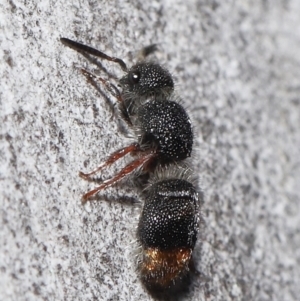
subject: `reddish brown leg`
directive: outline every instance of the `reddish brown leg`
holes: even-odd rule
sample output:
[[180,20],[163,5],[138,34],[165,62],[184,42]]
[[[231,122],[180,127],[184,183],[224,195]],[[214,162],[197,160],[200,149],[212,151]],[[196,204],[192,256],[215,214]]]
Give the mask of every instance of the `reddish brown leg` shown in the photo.
[[103,169],[112,164],[129,153],[137,152],[141,151],[139,144],[135,143],[134,143],[115,152],[109,156],[107,160],[94,170],[88,173],[79,172],[79,176],[84,179],[88,179],[91,176],[99,172]]
[[81,69],[81,71],[87,78],[90,82],[93,78],[93,80],[98,80],[102,82],[110,93],[120,102],[124,101],[123,100],[123,99],[120,92],[116,86],[109,82],[109,80],[106,80],[100,77],[98,77],[88,71],[84,69]]
[[130,163],[126,166],[118,173],[110,179],[106,180],[99,186],[83,195],[82,200],[84,204],[88,199],[96,194],[100,191],[114,184],[119,181],[132,172],[138,168],[145,165],[146,164],[155,157],[155,153],[148,153]]

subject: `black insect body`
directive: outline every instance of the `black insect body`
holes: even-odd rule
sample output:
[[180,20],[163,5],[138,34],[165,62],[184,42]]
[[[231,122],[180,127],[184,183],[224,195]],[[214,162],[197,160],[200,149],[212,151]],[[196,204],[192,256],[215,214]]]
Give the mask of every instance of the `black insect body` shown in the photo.
[[138,227],[138,237],[143,249],[139,266],[141,273],[141,280],[149,291],[158,293],[162,292],[171,291],[181,288],[183,283],[189,280],[190,272],[190,266],[192,263],[192,254],[197,238],[198,227],[199,199],[198,194],[192,184],[183,179],[164,179],[153,184],[146,190],[144,206],[140,219]]
[[[81,70],[89,80],[99,79],[118,100],[123,117],[134,130],[138,141],[110,155],[106,161],[91,173],[80,173],[80,176],[87,179],[91,176],[107,167],[129,153],[137,157],[111,179],[103,181],[101,185],[83,196],[84,202],[100,191],[120,180],[130,173],[139,168],[145,173],[151,174],[150,183],[141,193],[144,204],[138,227],[137,235],[142,251],[140,255],[139,266],[142,282],[149,291],[154,294],[179,292],[180,288],[189,282],[190,271],[193,267],[192,254],[197,239],[199,215],[199,206],[202,200],[202,195],[198,195],[194,185],[189,182],[186,170],[181,171],[177,164],[172,164],[183,160],[191,156],[193,137],[191,122],[186,112],[173,95],[174,85],[172,77],[169,72],[157,64],[146,62],[137,63],[129,71],[124,62],[118,58],[110,57],[103,53],[89,47],[67,39],[61,39],[63,43],[71,47],[113,62],[117,62],[126,73],[119,81],[122,88],[120,93],[117,87],[104,79],[96,77],[85,70]],[[145,56],[154,50],[154,46],[144,49]]]
[[[103,181],[100,186],[90,191],[83,196],[83,200],[85,201],[100,191],[112,185],[126,176],[135,170],[140,168],[145,173],[152,172],[158,165],[162,166],[183,160],[191,155],[193,140],[192,126],[189,118],[185,110],[176,100],[173,94],[174,84],[172,77],[169,72],[158,64],[144,61],[138,63],[128,70],[125,63],[121,60],[117,58],[111,57],[97,50],[62,37],[61,41],[68,46],[110,61],[117,62],[125,72],[125,75],[121,78],[119,82],[122,88],[121,93],[117,87],[103,78],[97,77],[117,99],[119,103],[123,118],[131,125],[137,134],[138,141],[110,155],[107,160],[96,169],[89,173],[80,173],[80,176],[87,179],[96,173],[102,170],[121,158],[128,154],[138,157],[126,166],[118,173],[110,179]],[[86,70],[82,70],[89,80],[96,78]],[[152,46],[145,50],[146,55],[156,48]]]

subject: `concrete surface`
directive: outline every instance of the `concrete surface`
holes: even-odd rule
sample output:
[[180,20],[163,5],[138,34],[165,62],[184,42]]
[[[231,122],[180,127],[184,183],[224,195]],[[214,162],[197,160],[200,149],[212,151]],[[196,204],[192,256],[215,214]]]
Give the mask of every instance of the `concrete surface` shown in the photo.
[[[195,253],[197,267],[202,274],[184,300],[299,300],[300,292],[300,74],[300,0],[254,1],[207,1],[21,1],[12,0],[0,2],[0,187],[1,191],[0,264],[1,281],[0,300],[153,300],[139,282],[135,256],[137,245],[135,233],[140,210],[138,192],[124,182],[109,189],[96,201],[82,207],[80,199],[82,194],[96,184],[80,180],[78,170],[91,170],[111,152],[127,144],[131,141],[120,132],[109,99],[86,82],[79,69],[83,68],[104,75],[93,63],[60,43],[59,37],[72,38],[124,59],[130,66],[137,50],[146,45],[159,42],[160,51],[155,55],[174,75],[177,81],[177,91],[192,115],[195,135],[194,161],[195,173],[205,194],[205,201],[202,211],[204,220]],[[104,62],[104,66],[112,74],[121,77],[122,73],[116,64]],[[107,178],[123,165],[122,161],[104,173]]]

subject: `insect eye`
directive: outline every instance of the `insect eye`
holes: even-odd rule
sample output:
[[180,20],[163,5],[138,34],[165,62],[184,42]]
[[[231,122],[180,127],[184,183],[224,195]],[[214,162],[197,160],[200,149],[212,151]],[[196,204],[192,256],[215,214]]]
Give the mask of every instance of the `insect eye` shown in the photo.
[[129,75],[129,79],[131,83],[135,84],[139,83],[140,77],[140,72],[138,71],[133,71],[135,72],[131,72]]

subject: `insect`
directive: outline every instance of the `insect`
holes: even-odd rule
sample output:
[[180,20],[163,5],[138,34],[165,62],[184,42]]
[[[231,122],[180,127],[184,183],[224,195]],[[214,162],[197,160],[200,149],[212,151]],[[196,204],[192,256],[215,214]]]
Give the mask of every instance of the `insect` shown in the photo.
[[[95,49],[62,37],[61,41],[66,45],[84,52],[119,64],[125,74],[119,81],[121,92],[115,85],[100,77],[96,77],[87,71],[82,69],[83,74],[89,79],[99,79],[118,101],[122,118],[135,130],[137,141],[113,153],[97,168],[89,173],[80,173],[81,177],[87,179],[106,168],[121,158],[129,154],[137,157],[114,176],[110,179],[103,181],[100,186],[86,193],[83,197],[83,201],[86,201],[100,191],[116,183],[135,170],[140,168],[144,173],[149,174],[150,179],[146,188],[141,191],[141,197],[144,203],[138,226],[137,237],[141,246],[140,259],[138,264],[142,282],[150,292],[157,293],[174,292],[189,280],[190,272],[193,268],[192,253],[197,239],[199,216],[199,205],[202,200],[202,196],[190,181],[185,169],[174,164],[191,156],[193,137],[191,122],[184,108],[179,104],[174,95],[174,83],[171,74],[158,64],[144,61],[139,62],[129,69],[121,59],[109,56]],[[156,49],[153,45],[144,49],[145,56]]]
[[[62,43],[79,51],[87,53],[109,61],[117,62],[126,74],[118,81],[122,88],[121,92],[114,84],[100,77],[96,77],[87,71],[82,69],[83,74],[89,79],[97,79],[103,83],[106,87],[118,101],[122,118],[134,129],[137,137],[137,141],[113,153],[96,169],[88,173],[79,172],[82,178],[87,179],[94,175],[128,154],[135,156],[136,158],[110,179],[104,180],[101,185],[83,195],[83,203],[102,190],[110,186],[119,181],[132,172],[139,169],[145,174],[153,172],[158,165],[165,166],[175,162],[181,161],[191,156],[193,141],[193,133],[190,119],[185,110],[177,100],[173,93],[174,89],[174,84],[173,79],[169,71],[156,63],[144,61],[139,62],[129,69],[127,67],[123,60],[109,56],[95,49],[65,38],[61,38]],[[144,49],[144,57],[155,50],[155,44]]]

